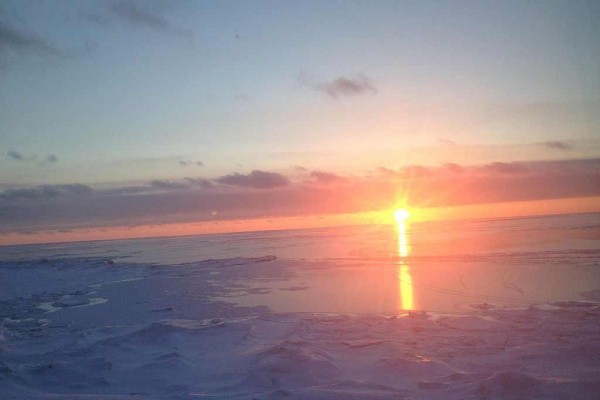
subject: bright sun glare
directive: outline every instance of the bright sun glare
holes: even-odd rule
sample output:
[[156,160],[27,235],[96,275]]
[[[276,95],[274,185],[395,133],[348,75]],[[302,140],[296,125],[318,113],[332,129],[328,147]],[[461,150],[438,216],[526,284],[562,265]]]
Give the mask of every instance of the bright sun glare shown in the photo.
[[394,217],[397,222],[400,223],[404,222],[406,220],[410,217],[410,213],[405,209],[397,209],[394,213]]

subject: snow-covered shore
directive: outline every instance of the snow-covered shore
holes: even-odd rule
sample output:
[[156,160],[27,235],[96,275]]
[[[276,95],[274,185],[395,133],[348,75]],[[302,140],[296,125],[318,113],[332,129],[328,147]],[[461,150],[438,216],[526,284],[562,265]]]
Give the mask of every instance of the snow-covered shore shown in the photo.
[[[245,307],[214,298],[221,293],[235,293],[245,287],[226,273],[253,280],[265,265],[277,266],[267,274],[269,281],[286,282],[290,277],[289,261],[260,258],[213,260],[199,264],[168,267],[111,264],[99,259],[2,263],[0,303],[0,392],[5,399],[208,398],[263,399],[293,398],[314,399],[595,399],[600,391],[600,291],[591,291],[583,295],[588,301],[566,301],[509,308],[480,303],[461,313],[407,312],[380,314],[274,312],[265,306]],[[256,288],[248,285],[245,290],[256,295]]]

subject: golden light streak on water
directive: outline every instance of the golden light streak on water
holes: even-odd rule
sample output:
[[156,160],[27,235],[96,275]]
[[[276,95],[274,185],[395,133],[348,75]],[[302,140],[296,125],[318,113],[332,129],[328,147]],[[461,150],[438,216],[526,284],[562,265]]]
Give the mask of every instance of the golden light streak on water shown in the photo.
[[401,310],[414,310],[414,302],[412,280],[409,267],[401,261],[401,263],[398,270],[400,303],[399,305]]
[[395,214],[397,225],[398,245],[397,252],[398,250],[399,261],[397,273],[398,281],[398,311],[409,310],[415,309],[412,277],[410,273],[410,268],[406,260],[410,252],[410,248],[407,231],[407,219],[409,214],[407,212],[399,213],[399,209]]

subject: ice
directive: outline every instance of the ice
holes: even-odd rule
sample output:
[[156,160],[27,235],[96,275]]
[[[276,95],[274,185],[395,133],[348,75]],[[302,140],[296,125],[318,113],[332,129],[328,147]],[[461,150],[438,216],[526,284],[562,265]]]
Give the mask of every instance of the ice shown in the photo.
[[[99,277],[96,262],[79,264],[80,289],[75,291],[37,294],[4,300],[0,308],[4,319],[0,329],[0,391],[12,399],[79,398],[83,399],[131,397],[167,399],[217,398],[262,399],[282,398],[319,399],[377,398],[382,399],[494,399],[517,398],[593,399],[600,388],[600,332],[598,328],[600,306],[593,301],[555,302],[549,307],[532,306],[515,309],[500,307],[477,307],[464,314],[435,314],[422,311],[396,314],[290,313],[257,312],[254,308],[241,309],[235,305],[210,302],[211,293],[223,289],[221,285],[199,281],[197,302],[212,305],[204,309],[188,301],[189,313],[167,304],[190,298],[184,287],[135,308],[147,291],[142,284],[166,291],[165,282],[181,283],[200,271],[191,267],[136,267],[127,272],[141,279],[121,279],[119,283],[96,287],[97,294],[88,290]],[[102,316],[113,308],[132,307],[128,321],[117,324]],[[255,260],[236,259],[234,263],[241,268],[256,265]],[[211,268],[221,268],[233,262],[211,260]],[[52,304],[55,310],[41,309],[39,304]],[[56,267],[69,271],[66,261]],[[173,318],[161,317],[167,311]]]
[[[397,257],[365,257],[362,250],[347,258],[321,257],[303,259],[259,254],[213,257],[220,251],[210,248],[196,249],[187,255],[206,250],[206,257],[173,262],[135,262],[121,254],[110,255],[99,243],[82,245],[86,251],[103,257],[87,257],[78,253],[68,258],[46,256],[0,262],[0,398],[12,399],[320,399],[479,399],[597,399],[600,392],[600,284],[597,252],[586,245],[585,250],[531,251],[470,255],[453,254],[413,257],[400,264]],[[407,299],[399,267],[410,267],[412,299]],[[244,239],[246,243],[255,239],[249,234],[241,236],[203,239],[210,245]],[[164,242],[148,242],[162,250],[175,239]],[[287,246],[295,234],[285,232],[282,241]],[[320,241],[305,233],[300,240]],[[112,248],[125,249],[126,245],[111,243]],[[267,241],[279,240],[272,232]],[[336,241],[342,237],[326,231]]]

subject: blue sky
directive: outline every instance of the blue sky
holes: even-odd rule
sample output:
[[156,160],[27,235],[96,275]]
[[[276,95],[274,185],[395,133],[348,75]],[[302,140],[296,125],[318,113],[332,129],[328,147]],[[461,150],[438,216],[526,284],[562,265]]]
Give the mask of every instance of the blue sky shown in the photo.
[[29,1],[0,2],[0,189],[28,188],[38,185],[84,184],[102,188],[149,183],[153,180],[215,179],[235,173],[248,175],[254,170],[278,172],[296,180],[303,169],[355,175],[367,174],[379,168],[400,169],[413,164],[436,166],[446,163],[477,164],[500,162],[596,158],[600,153],[600,3],[596,1],[60,1]]

